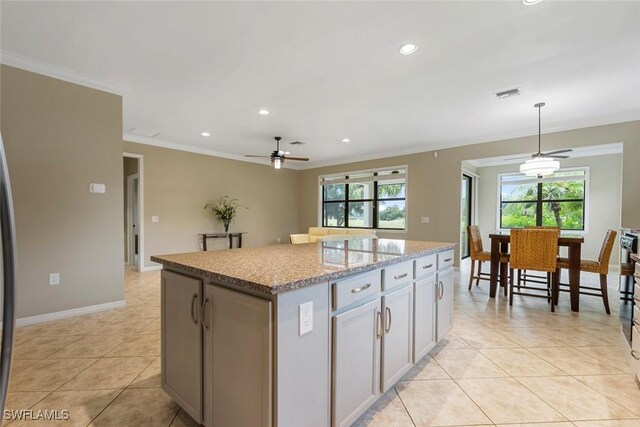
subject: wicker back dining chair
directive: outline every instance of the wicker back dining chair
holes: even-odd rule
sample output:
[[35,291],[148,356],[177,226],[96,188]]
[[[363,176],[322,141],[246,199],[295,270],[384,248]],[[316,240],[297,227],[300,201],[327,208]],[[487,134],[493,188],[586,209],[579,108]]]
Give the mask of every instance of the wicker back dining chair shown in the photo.
[[[609,270],[609,262],[617,234],[615,230],[610,229],[606,233],[599,254],[598,260],[580,260],[580,271],[594,273],[599,275],[600,283],[600,287],[592,287],[580,284],[580,294],[594,296],[598,296],[602,298],[606,313],[610,315],[610,309],[608,300],[607,277]],[[554,281],[558,283],[555,292],[554,299],[557,305],[559,291],[569,292],[568,285],[559,283],[559,275],[560,269],[569,269],[569,258],[557,258],[557,264],[558,272]]]
[[[482,262],[491,261],[491,253],[488,251],[484,251],[480,230],[478,225],[471,225],[467,227],[467,233],[469,246],[469,250],[471,262],[471,271],[470,273],[468,289],[471,290],[474,279],[477,287],[480,280],[490,280],[490,275],[487,273],[482,273]],[[509,262],[509,254],[500,254],[500,262],[507,263]],[[507,289],[505,286],[505,297],[507,294]],[[477,264],[477,274],[476,271],[476,262]]]
[[[557,255],[558,247],[559,229],[553,228],[538,228],[536,229],[529,228],[525,229],[512,229],[510,233],[510,267],[517,270],[527,270],[540,271],[550,273],[556,272],[557,266]],[[551,275],[547,275],[548,280],[545,288],[526,286],[526,292],[522,292],[519,287],[515,288],[512,280],[510,290],[509,303],[513,306],[513,294],[518,295],[544,298],[551,303],[551,311],[555,311],[555,307],[553,303],[553,294]],[[542,291],[545,293],[531,293],[531,291]]]

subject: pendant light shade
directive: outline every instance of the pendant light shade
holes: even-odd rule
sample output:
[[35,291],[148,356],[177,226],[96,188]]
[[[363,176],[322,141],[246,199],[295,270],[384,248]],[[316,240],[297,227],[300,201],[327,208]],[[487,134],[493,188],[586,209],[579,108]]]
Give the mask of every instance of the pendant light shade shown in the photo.
[[542,157],[535,157],[520,165],[520,172],[526,175],[531,177],[544,176],[551,175],[560,168],[560,163],[554,159]]

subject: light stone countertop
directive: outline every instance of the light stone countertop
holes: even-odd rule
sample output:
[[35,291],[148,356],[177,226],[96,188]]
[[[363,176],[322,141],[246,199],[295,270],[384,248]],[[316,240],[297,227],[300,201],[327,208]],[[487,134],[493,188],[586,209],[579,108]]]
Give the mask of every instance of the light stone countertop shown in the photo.
[[456,244],[448,243],[386,239],[358,239],[349,241],[329,241],[305,244],[272,246],[153,256],[150,260],[160,263],[166,268],[231,284],[269,294],[276,294],[353,274],[372,270],[392,264],[449,249],[455,248]]

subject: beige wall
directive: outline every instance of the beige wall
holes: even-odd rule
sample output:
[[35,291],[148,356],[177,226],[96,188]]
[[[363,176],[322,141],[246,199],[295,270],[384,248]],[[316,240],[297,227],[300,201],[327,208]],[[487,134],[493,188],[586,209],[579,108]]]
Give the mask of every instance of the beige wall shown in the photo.
[[[524,137],[439,150],[438,157],[434,158],[433,152],[428,152],[305,170],[300,173],[300,231],[317,224],[318,208],[318,176],[323,174],[407,164],[409,168],[408,187],[408,228],[406,233],[379,233],[384,237],[391,237],[455,242],[459,242],[460,182],[462,161],[472,159],[520,154],[534,151],[537,145],[537,136]],[[636,167],[640,159],[640,121],[629,122],[553,133],[543,135],[543,147],[547,150],[595,145],[619,142],[624,142],[621,225],[631,227],[640,227],[640,168]],[[430,216],[430,224],[420,224],[420,216]]]
[[[589,193],[588,230],[584,234],[585,242],[582,248],[582,257],[590,259],[597,259],[604,236],[608,229],[618,230],[620,226],[620,209],[622,165],[622,154],[617,154],[609,155],[562,160],[562,167],[589,167]],[[518,164],[490,167],[482,167],[477,169],[478,178],[478,224],[483,233],[483,244],[489,249],[488,233],[497,228],[497,205],[498,201],[497,180],[497,174],[518,172]],[[617,266],[619,253],[614,249],[610,263]]]
[[[231,224],[230,231],[246,231],[242,247],[261,246],[288,242],[288,235],[297,232],[299,220],[298,215],[298,172],[290,169],[275,170],[273,167],[133,143],[124,142],[124,152],[143,154],[144,204],[144,245],[145,265],[155,265],[149,261],[149,256],[172,253],[196,251],[200,249],[198,234],[205,232],[223,232],[223,225],[215,221],[211,212],[204,210],[204,205],[224,195],[236,198],[250,209],[240,209],[235,222]],[[211,239],[208,244],[213,248],[225,248],[226,241]],[[159,222],[151,223],[151,216],[159,216]]]
[[[1,71],[1,130],[7,154],[15,207],[18,248],[17,318],[123,300],[122,200],[122,104],[121,97],[2,65]],[[89,194],[89,184],[93,182],[106,184],[106,194]],[[48,286],[48,275],[59,271],[61,282],[59,286]]]

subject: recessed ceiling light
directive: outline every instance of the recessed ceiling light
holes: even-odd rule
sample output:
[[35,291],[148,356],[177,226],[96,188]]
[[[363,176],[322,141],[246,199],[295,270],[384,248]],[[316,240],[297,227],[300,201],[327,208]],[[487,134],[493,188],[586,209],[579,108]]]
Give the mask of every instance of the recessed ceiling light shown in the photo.
[[415,53],[418,47],[414,44],[410,43],[402,45],[399,49],[399,52],[404,55],[407,55]]
[[543,0],[522,0],[523,4],[528,6],[533,5],[534,5],[541,2]]
[[346,138],[342,139],[343,144],[344,143],[348,143],[352,141],[351,140],[347,138]]
[[209,132],[203,132],[202,131],[201,136],[208,137],[211,135]]
[[258,112],[258,114],[263,115],[268,115],[271,113],[268,110],[264,109],[260,109]]

